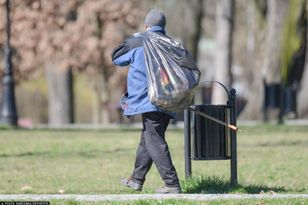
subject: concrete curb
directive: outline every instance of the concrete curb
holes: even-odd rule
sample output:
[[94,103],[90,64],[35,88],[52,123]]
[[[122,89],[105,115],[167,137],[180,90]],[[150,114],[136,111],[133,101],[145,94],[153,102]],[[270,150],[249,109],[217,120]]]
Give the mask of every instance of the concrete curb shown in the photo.
[[120,201],[143,200],[156,200],[175,199],[196,200],[201,201],[218,200],[241,199],[282,199],[299,198],[303,198],[308,199],[308,194],[170,194],[166,195],[160,194],[123,194],[117,195],[119,194],[101,195],[73,195],[48,194],[44,195],[38,194],[7,194],[5,195],[0,195],[0,201],[25,200],[41,201],[52,200],[65,200],[86,201],[90,201],[94,202],[101,201]]

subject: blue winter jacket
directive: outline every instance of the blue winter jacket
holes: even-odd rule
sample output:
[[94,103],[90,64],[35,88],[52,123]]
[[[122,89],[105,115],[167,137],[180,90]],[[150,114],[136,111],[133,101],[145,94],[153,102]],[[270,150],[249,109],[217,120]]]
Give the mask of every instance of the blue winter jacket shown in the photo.
[[[122,107],[124,110],[124,115],[128,116],[135,115],[148,112],[157,111],[161,111],[166,113],[173,117],[174,115],[173,113],[169,113],[159,109],[158,107],[150,102],[148,96],[148,91],[147,74],[142,39],[139,37],[131,36],[124,40],[119,46],[115,48],[112,54],[112,60],[115,65],[122,66],[126,66],[130,65],[128,73],[127,82],[127,89],[128,95]],[[154,32],[159,32],[165,34],[165,30],[161,27],[157,26],[153,26],[148,30]]]

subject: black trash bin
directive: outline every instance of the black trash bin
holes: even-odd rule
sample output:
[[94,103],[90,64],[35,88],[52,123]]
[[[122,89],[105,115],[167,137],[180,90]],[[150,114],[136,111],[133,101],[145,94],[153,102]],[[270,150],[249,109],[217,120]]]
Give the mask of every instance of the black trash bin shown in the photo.
[[296,85],[294,86],[289,86],[285,87],[284,91],[284,95],[283,112],[286,113],[294,113],[296,119],[297,117],[297,89]]
[[[193,121],[191,142],[192,148],[192,156],[191,156],[193,160],[219,160],[230,159],[231,155],[231,149],[230,132],[229,128],[197,114],[193,112],[192,115],[192,121]],[[193,105],[192,108],[224,122],[229,124],[230,114],[230,108],[225,105]]]
[[290,113],[294,113],[295,118],[297,118],[297,110],[296,106],[297,102],[297,84],[295,83],[291,85],[284,86],[280,83],[273,83],[267,84],[264,80],[264,92],[263,113],[263,119],[264,121],[268,121],[268,110],[272,108],[279,110],[278,115],[278,117],[279,123],[283,123],[283,115],[286,114]]
[[237,135],[236,130],[230,129],[229,125],[236,126],[236,92],[234,88],[229,91],[225,88],[228,95],[228,102],[224,105],[215,105],[209,104],[197,105],[193,105],[184,111],[184,132],[185,164],[185,174],[186,178],[190,177],[192,173],[191,160],[230,160],[230,173],[231,175],[230,180],[233,185],[237,184]]
[[264,87],[265,91],[264,92],[265,96],[264,98],[265,102],[265,107],[268,108],[279,108],[281,107],[282,91],[282,87],[280,83],[278,83],[266,84],[265,82]]

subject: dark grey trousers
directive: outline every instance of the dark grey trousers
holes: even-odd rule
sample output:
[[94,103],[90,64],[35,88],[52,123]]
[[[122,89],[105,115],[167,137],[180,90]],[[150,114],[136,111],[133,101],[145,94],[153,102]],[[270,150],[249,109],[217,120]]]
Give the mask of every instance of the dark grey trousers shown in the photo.
[[132,179],[137,183],[142,184],[145,180],[146,175],[150,169],[153,161],[158,171],[166,186],[170,187],[174,187],[179,186],[179,180],[175,169],[172,162],[168,146],[165,140],[165,132],[170,120],[170,116],[164,113],[160,112],[150,112],[142,114],[143,128],[140,143],[137,151],[134,172],[133,170]]

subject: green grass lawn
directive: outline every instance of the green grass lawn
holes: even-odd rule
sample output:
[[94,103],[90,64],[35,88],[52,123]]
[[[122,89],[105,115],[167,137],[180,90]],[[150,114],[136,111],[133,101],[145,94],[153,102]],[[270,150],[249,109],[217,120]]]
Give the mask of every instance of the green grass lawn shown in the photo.
[[[120,186],[119,181],[121,177],[129,176],[133,168],[136,149],[140,134],[140,130],[29,130],[19,130],[1,129],[0,134],[0,194],[39,193],[37,194],[58,193],[62,190],[67,194],[101,194],[132,193],[131,191]],[[286,126],[264,125],[253,127],[242,127],[238,134],[238,177],[239,185],[233,188],[228,184],[229,176],[229,161],[192,161],[193,178],[185,181],[184,172],[183,130],[167,130],[167,139],[173,160],[181,181],[184,192],[189,193],[258,193],[262,191],[267,192],[308,193],[308,127],[300,126]],[[147,177],[143,193],[153,193],[156,188],[164,186],[155,167],[153,166]]]
[[253,199],[249,200],[245,199],[237,200],[221,200],[203,201],[181,200],[170,199],[161,201],[155,200],[147,200],[131,201],[121,202],[117,201],[113,202],[85,202],[81,203],[76,201],[58,201],[60,200],[51,201],[51,205],[63,204],[68,205],[103,205],[124,205],[122,204],[129,205],[158,205],[156,204],[163,205],[240,205],[276,205],[307,205],[308,201],[307,199]]

